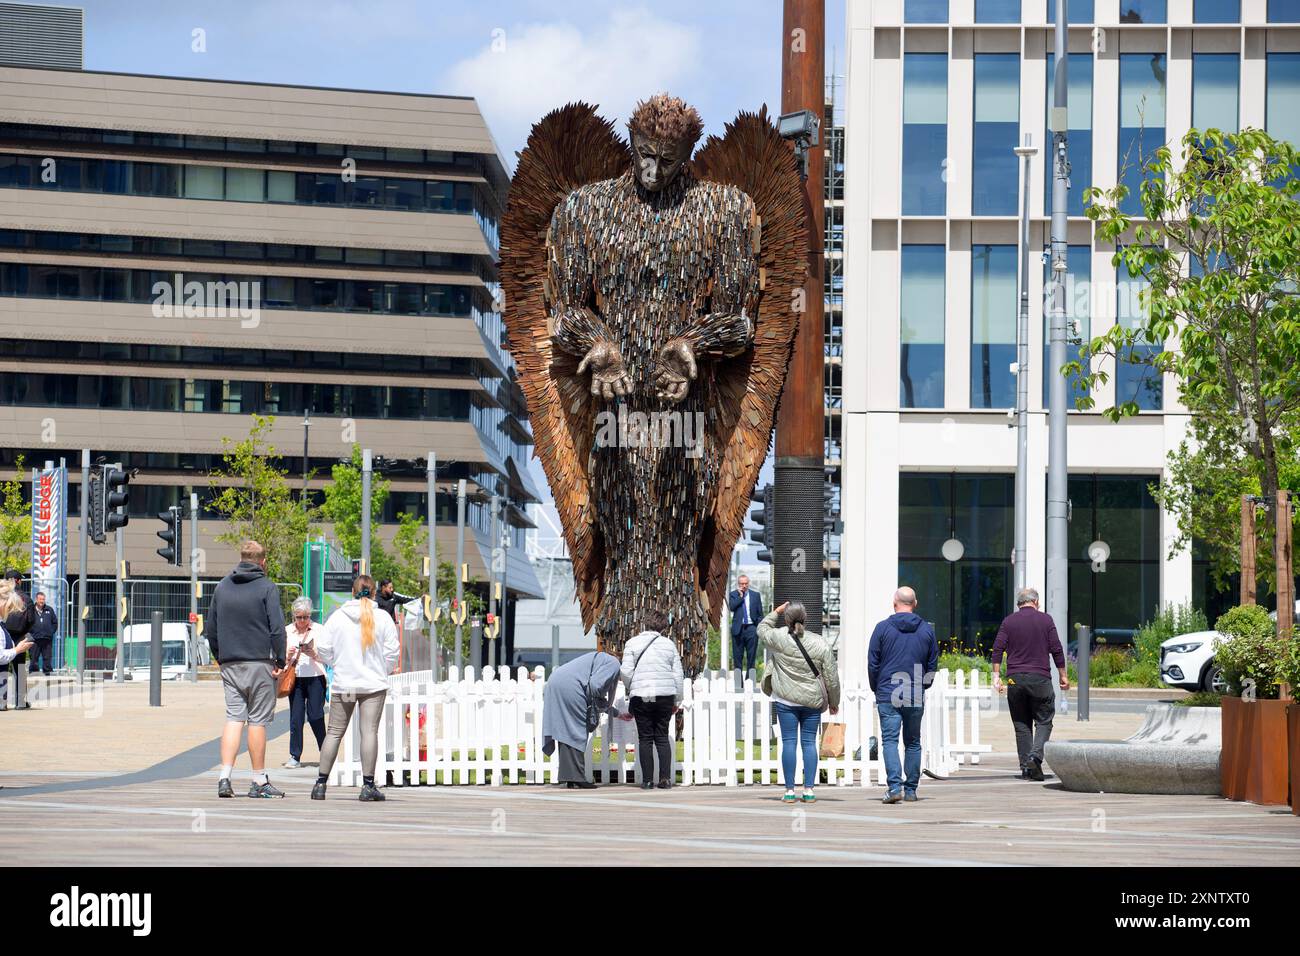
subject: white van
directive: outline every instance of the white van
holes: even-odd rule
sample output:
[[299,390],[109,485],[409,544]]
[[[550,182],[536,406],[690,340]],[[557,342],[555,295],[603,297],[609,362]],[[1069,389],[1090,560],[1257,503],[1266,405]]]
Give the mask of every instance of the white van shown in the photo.
[[[187,678],[189,673],[189,646],[191,625],[185,622],[164,622],[162,633],[162,680],[175,680]],[[150,672],[150,645],[153,625],[147,623],[127,625],[123,630],[123,643],[126,654],[124,661],[124,674],[130,679],[148,681]],[[200,639],[198,665],[210,663],[210,653],[206,639]]]

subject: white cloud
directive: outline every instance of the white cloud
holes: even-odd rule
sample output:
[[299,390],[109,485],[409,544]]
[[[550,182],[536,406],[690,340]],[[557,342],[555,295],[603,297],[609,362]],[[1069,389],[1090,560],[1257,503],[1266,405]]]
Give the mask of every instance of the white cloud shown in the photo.
[[488,48],[449,67],[442,85],[446,92],[475,96],[509,161],[513,162],[514,152],[524,146],[530,126],[552,108],[580,99],[598,104],[604,117],[625,119],[637,101],[646,95],[680,85],[699,64],[702,42],[697,30],[657,17],[642,7],[613,11],[605,23],[582,28],[566,22],[531,24],[503,27],[501,49]]

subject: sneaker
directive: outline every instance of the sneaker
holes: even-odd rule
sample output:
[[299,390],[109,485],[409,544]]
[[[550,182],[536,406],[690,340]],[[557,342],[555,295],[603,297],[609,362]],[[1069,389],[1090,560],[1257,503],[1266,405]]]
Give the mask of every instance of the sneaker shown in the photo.
[[360,792],[358,799],[363,802],[381,802],[386,800],[385,796],[374,784],[364,784]]
[[665,790],[671,789],[673,785],[670,780],[665,779],[658,782],[658,789]]
[[326,790],[327,784],[323,782],[316,782],[313,787],[311,793],[310,798],[314,800],[322,800],[326,799]]
[[782,798],[782,803],[792,804],[797,802],[797,798],[793,790],[787,790]]
[[1030,757],[1030,762],[1025,771],[1026,778],[1033,781],[1045,781],[1045,776],[1042,770],[1042,761]]
[[802,803],[812,803],[816,802],[816,798],[815,793],[811,790],[805,790],[801,797]]
[[640,784],[640,788],[644,790],[649,790],[654,789],[655,784],[648,780],[644,781]]
[[913,791],[909,792],[905,792],[903,798],[904,802],[917,802],[918,798],[917,794]]
[[268,780],[266,783],[259,785],[254,782],[250,787],[247,797],[254,798],[275,799],[285,797],[284,793],[272,785]]
[[888,794],[881,800],[882,804],[896,804],[903,801],[903,796],[901,792],[892,792]]
[[233,798],[233,788],[229,778],[221,778],[218,783],[217,794],[219,798]]
[[282,767],[288,769],[296,769],[301,767],[303,765],[296,759],[291,757],[291,758],[282,764]]

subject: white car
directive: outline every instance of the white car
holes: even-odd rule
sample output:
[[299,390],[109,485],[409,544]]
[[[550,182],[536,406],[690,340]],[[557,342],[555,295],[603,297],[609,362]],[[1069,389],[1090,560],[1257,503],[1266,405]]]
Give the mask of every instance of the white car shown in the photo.
[[1221,693],[1226,692],[1226,686],[1214,661],[1215,641],[1224,637],[1218,631],[1209,630],[1181,635],[1165,641],[1161,645],[1160,668],[1162,681],[1168,685],[1193,690],[1211,690]]
[[[1227,639],[1214,629],[1181,635],[1165,641],[1161,646],[1160,668],[1162,681],[1168,685],[1193,690],[1211,690],[1224,694],[1228,690],[1214,661],[1215,641]],[[1300,601],[1297,601],[1296,619],[1300,621]],[[1276,621],[1276,611],[1269,615]]]

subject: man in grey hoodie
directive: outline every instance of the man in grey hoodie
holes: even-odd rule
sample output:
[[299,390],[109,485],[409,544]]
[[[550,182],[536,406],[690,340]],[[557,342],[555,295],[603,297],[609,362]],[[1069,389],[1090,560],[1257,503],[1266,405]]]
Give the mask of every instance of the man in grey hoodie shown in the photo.
[[220,666],[227,713],[221,744],[221,770],[218,786],[218,797],[233,797],[231,778],[245,723],[248,729],[248,748],[254,779],[247,796],[254,798],[281,798],[285,794],[270,784],[265,771],[266,728],[274,718],[277,679],[286,664],[285,623],[276,586],[266,576],[266,551],[258,542],[250,540],[242,544],[240,564],[218,584],[212,596],[205,630],[211,653]]
[[[882,802],[889,804],[916,801],[921,767],[921,729],[925,688],[931,684],[938,667],[938,646],[933,627],[915,612],[918,603],[914,589],[905,586],[897,589],[893,598],[894,614],[877,624],[870,640],[868,663],[869,683],[875,697],[881,724],[881,751],[886,767],[888,791]],[[899,760],[898,743],[901,730],[905,748],[905,776]]]

